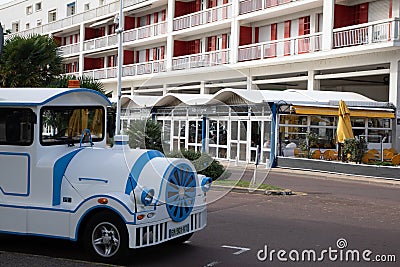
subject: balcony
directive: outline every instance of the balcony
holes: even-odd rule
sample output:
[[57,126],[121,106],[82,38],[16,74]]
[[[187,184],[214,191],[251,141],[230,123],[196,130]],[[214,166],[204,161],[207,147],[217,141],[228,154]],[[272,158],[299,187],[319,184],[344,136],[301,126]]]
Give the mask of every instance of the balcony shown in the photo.
[[333,34],[333,48],[339,48],[372,44],[392,41],[395,40],[399,40],[399,19],[393,19],[387,20],[373,22],[345,27],[344,28],[334,29]]
[[203,53],[187,55],[173,58],[172,67],[173,70],[181,70],[197,68],[215,66],[223,64],[229,64],[230,54],[230,49],[223,49],[225,50],[220,50]]
[[59,47],[59,51],[61,52],[61,55],[65,56],[73,54],[79,53],[80,51],[79,43],[74,43],[76,44],[71,44]]
[[239,47],[238,56],[238,61],[240,62],[254,60],[258,60],[262,59],[296,55],[301,54],[310,53],[320,51],[322,43],[322,33],[317,33],[315,34],[307,35],[296,37],[283,39],[279,40],[253,44],[242,46]]
[[294,2],[297,0],[245,0],[239,2],[239,15],[240,15],[256,11],[262,10],[273,7],[285,4],[292,2]]
[[198,26],[231,18],[232,12],[232,4],[228,3],[223,5],[197,12],[182,16],[174,19],[173,22],[173,30],[176,31],[185,29]]
[[[144,62],[135,64],[125,65],[122,68],[122,77],[134,76],[139,75],[148,74],[152,74],[166,71],[166,60],[158,60],[156,61]],[[83,71],[83,75],[91,77],[95,79],[105,79],[116,78],[118,72],[117,67],[111,67],[107,68],[98,69]]]
[[122,71],[122,75],[123,77],[147,74],[151,74],[155,73],[164,72],[166,71],[166,61],[164,60],[156,60],[158,61],[153,61],[140,63],[132,64],[123,66]]
[[158,23],[149,25],[148,25],[134,29],[125,31],[123,34],[123,41],[125,42],[129,42],[138,40],[146,38],[154,37],[160,35],[165,34],[167,29],[167,23],[166,21]]
[[[28,30],[22,31],[8,35],[7,38],[10,38],[14,35],[26,36],[34,34],[39,34],[48,33],[54,31],[58,31],[64,28],[70,27],[73,25],[77,25],[87,21],[96,19],[97,18],[119,12],[119,0],[118,0],[111,3],[83,12],[52,22],[36,27],[32,28]],[[123,7],[124,8],[137,4],[151,0],[124,0]]]
[[105,48],[111,46],[117,45],[118,43],[118,38],[117,34],[112,34],[106,36],[84,41],[84,51],[92,50],[96,49]]

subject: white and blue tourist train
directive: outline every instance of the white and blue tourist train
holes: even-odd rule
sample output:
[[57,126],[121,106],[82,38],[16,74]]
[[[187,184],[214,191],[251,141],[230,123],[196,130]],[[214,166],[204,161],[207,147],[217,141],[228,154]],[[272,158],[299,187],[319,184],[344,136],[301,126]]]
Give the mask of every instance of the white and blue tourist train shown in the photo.
[[75,241],[82,240],[89,254],[96,259],[110,262],[117,261],[129,252],[129,248],[139,248],[158,244],[168,241],[184,242],[194,233],[206,227],[206,193],[211,185],[211,179],[197,174],[192,164],[184,159],[169,159],[158,151],[128,148],[126,136],[115,136],[113,148],[106,147],[106,134],[112,130],[107,120],[107,107],[111,104],[105,96],[95,91],[86,89],[15,88],[7,89],[0,87],[0,233],[30,235],[68,239]]

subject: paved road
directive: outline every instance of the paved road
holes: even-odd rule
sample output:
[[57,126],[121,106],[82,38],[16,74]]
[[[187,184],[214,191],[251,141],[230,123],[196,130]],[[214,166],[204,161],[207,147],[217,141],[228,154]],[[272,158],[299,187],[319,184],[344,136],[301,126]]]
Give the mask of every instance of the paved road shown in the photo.
[[[279,186],[306,193],[305,195],[291,196],[268,196],[237,193],[230,193],[209,206],[208,226],[205,230],[193,236],[189,243],[174,247],[159,246],[154,248],[134,251],[129,266],[218,266],[323,266],[387,266],[399,266],[400,258],[400,185],[368,183],[370,182],[335,179],[328,175],[315,176],[315,174],[297,172],[288,174],[280,171],[274,171],[269,174],[267,182]],[[105,266],[100,264],[90,263],[77,245],[66,241],[29,237],[0,236],[0,266]],[[345,259],[346,253],[358,251],[370,250],[373,254],[367,256],[372,259],[377,255],[395,255],[398,263],[358,262],[331,261],[327,251],[324,255],[324,262],[294,262],[288,257],[296,258],[296,249],[300,260],[302,253],[307,257],[312,249],[319,258],[321,252],[330,248],[339,252],[331,252],[332,257],[341,253]],[[288,254],[282,255],[289,262],[279,262],[276,252],[272,255],[273,261],[268,258],[264,261],[257,260],[257,253],[266,247],[271,251],[285,250]],[[342,238],[346,240],[338,245],[347,243],[347,247],[338,250],[337,241]],[[263,251],[260,256],[265,256]]]

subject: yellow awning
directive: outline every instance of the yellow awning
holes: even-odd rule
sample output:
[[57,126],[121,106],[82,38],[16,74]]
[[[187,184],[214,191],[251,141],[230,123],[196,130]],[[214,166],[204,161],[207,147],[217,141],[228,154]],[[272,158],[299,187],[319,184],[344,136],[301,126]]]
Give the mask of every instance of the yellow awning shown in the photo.
[[[338,114],[338,108],[313,107],[303,106],[293,106],[293,108],[296,114],[307,115],[318,115],[333,116],[337,116]],[[352,117],[356,117],[379,118],[395,118],[395,116],[394,112],[378,110],[377,111],[367,110],[354,110],[350,109],[350,116]]]

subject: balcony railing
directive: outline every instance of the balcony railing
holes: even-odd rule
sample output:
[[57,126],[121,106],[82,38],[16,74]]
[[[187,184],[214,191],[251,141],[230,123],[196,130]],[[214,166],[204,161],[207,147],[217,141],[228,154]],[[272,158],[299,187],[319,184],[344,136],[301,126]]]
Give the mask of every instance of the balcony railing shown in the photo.
[[399,22],[398,18],[393,20],[386,20],[368,23],[357,25],[336,29],[334,29],[333,36],[333,48],[338,48],[354,46],[370,44],[375,43],[386,42],[395,40],[399,40]]
[[157,73],[166,71],[166,61],[164,60],[156,60],[158,61],[153,61],[140,63],[132,64],[123,66],[122,71],[122,75],[123,77],[147,74]]
[[296,1],[297,0],[243,0],[245,1],[240,1],[239,6],[239,13],[240,15],[252,12],[269,8],[277,6]]
[[81,52],[80,51],[79,43],[73,43],[75,44],[64,45],[66,46],[60,46],[59,48],[60,53],[61,51],[61,55],[68,55],[73,54]]
[[231,18],[232,12],[232,4],[228,3],[223,5],[200,11],[179,17],[174,19],[173,23],[173,30],[175,31],[189,28],[210,23],[227,19]]
[[84,41],[84,49],[85,51],[90,50],[107,47],[110,46],[117,45],[118,41],[118,37],[117,34],[112,34],[106,36]]
[[[23,31],[22,31],[8,35],[7,38],[10,38],[14,35],[27,36],[33,34],[40,34],[47,33],[53,31],[57,31],[63,28],[69,27],[73,25],[79,24],[84,22],[90,20],[103,16],[109,15],[114,13],[116,14],[119,10],[119,0],[118,0],[111,3],[86,11],[52,22]],[[123,7],[126,8],[133,5],[144,2],[148,1],[150,0],[124,0]]]
[[134,29],[125,31],[123,34],[123,40],[124,42],[128,42],[137,40],[145,38],[153,37],[158,35],[165,34],[167,29],[167,23],[168,22],[164,21],[159,23],[148,25]]
[[[158,60],[154,61],[133,64],[127,65],[122,66],[122,75],[123,77],[140,75],[157,73],[166,71],[166,60]],[[116,67],[110,67],[108,68],[89,70],[83,72],[84,76],[88,76],[97,79],[103,79],[116,78],[118,72]]]
[[205,53],[187,55],[173,58],[172,67],[173,70],[180,70],[197,68],[204,67],[209,67],[224,64],[229,64],[230,54],[230,49],[225,49],[223,50],[213,51]]
[[86,76],[91,77],[95,79],[101,79],[116,78],[117,76],[117,67],[108,67],[110,68],[95,69],[91,70],[83,71],[83,75]]
[[317,33],[315,34],[307,35],[296,37],[283,39],[279,40],[253,44],[243,46],[239,46],[238,59],[239,62],[251,60],[257,60],[261,59],[295,55],[320,51],[322,44],[322,33]]

